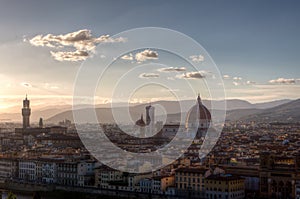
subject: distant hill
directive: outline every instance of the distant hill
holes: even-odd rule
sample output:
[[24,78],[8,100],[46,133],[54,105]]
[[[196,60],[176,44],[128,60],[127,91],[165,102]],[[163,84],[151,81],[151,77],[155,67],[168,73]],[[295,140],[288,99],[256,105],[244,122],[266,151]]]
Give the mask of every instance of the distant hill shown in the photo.
[[[299,122],[300,120],[300,98],[296,100],[292,101],[278,106],[262,110],[257,111],[249,114],[250,115],[245,115],[239,118],[241,120],[248,121],[252,121],[273,122]],[[236,110],[237,113],[240,110]]]
[[244,118],[250,115],[254,115],[261,112],[263,110],[261,109],[237,109],[233,110],[228,110],[226,113],[226,120],[231,121],[236,121],[242,119],[240,118]]
[[[41,118],[47,119],[49,118],[65,111],[71,110],[73,109],[72,105],[58,105],[54,106],[54,105],[47,106],[43,106],[39,105],[31,108],[31,122],[38,122],[40,117]],[[22,120],[21,109],[23,107],[19,106],[18,107],[14,107],[4,113],[0,113],[0,121],[16,121],[20,122]],[[75,107],[75,109],[91,108],[94,106],[86,104],[82,104],[80,105]],[[107,107],[109,106],[105,104],[101,105],[103,104],[99,105],[96,105],[96,107]],[[20,110],[17,113],[16,110]]]
[[[228,107],[226,119],[232,121],[238,120],[253,121],[257,120],[264,121],[269,121],[287,119],[294,121],[300,117],[300,110],[297,105],[299,100],[292,101],[290,100],[282,100],[274,101],[266,103],[252,104],[246,101],[242,100],[227,100],[227,107]],[[135,121],[140,117],[142,113],[145,114],[145,106],[148,104],[138,104],[140,105],[131,106],[130,109],[130,117],[126,114],[126,108],[120,107],[114,109],[116,113],[124,118],[123,122],[127,123],[131,117]],[[165,108],[168,113],[168,121],[179,121],[180,115],[180,111],[178,102],[172,101],[159,101],[152,104],[158,104]],[[105,123],[109,123],[114,122],[112,112],[110,108],[95,108],[97,116],[101,122]],[[47,121],[52,123],[56,123],[65,119],[73,120],[73,112],[70,110],[68,110],[55,115],[47,120]],[[91,117],[88,113],[90,108],[83,108],[83,109],[74,110],[79,112],[80,117],[78,122],[87,122],[91,121]],[[224,101],[216,101],[216,105],[213,109],[217,110],[221,108]],[[190,105],[196,102],[192,101],[183,101],[182,104],[183,106]],[[203,99],[203,103],[209,108],[211,107],[210,102]],[[155,113],[159,120],[164,117],[162,113]],[[267,107],[264,109],[262,108]]]
[[[54,108],[39,110],[32,109],[31,118],[31,122],[38,122],[40,117],[45,119],[60,113],[65,110],[69,110],[71,108],[70,105],[67,109],[59,108]],[[6,121],[4,120],[11,121],[21,121],[22,119],[21,110],[21,108],[19,113],[4,113],[0,114],[0,120]]]
[[[246,119],[247,115],[251,119],[255,119],[255,117],[261,117],[268,118],[267,113],[264,115],[255,115],[261,113],[266,109],[273,108],[293,101],[287,99],[268,102],[263,103],[259,103],[253,104],[247,101],[243,100],[234,99],[226,100],[227,108],[227,119],[230,120]],[[56,123],[65,119],[73,120],[72,105],[62,105],[52,106],[54,105],[44,106],[40,105],[32,108],[31,122],[38,122],[40,117],[47,119],[47,122]],[[151,102],[154,104],[158,104],[165,109],[169,113],[168,118],[170,120],[176,119],[179,115],[180,110],[178,102],[174,101],[158,101],[156,102]],[[99,118],[104,122],[109,122],[113,121],[112,114],[110,108],[110,104],[96,104],[96,111]],[[0,121],[16,121],[20,122],[22,118],[21,113],[21,107],[14,107],[14,111],[20,109],[19,113],[10,111],[7,113],[0,113]],[[141,113],[145,113],[145,106],[148,104],[130,104],[130,109],[131,117],[136,120],[140,117]],[[82,116],[83,121],[89,121],[90,117],[87,113],[87,110],[94,107],[91,105],[83,104],[75,107],[76,111],[79,111]],[[213,110],[221,110],[224,106],[224,101],[215,101]],[[195,103],[195,100],[186,100],[181,102],[182,107],[190,107],[190,105]],[[116,110],[118,113],[123,114],[125,103],[119,103]],[[203,100],[203,104],[211,110],[211,102],[207,100]],[[163,118],[163,114],[156,110],[156,115],[159,119]],[[296,118],[295,115],[292,117]]]
[[261,109],[266,109],[278,106],[284,104],[285,104],[292,101],[293,100],[287,99],[281,99],[283,100],[279,100],[267,102],[252,104],[256,107],[254,108]]

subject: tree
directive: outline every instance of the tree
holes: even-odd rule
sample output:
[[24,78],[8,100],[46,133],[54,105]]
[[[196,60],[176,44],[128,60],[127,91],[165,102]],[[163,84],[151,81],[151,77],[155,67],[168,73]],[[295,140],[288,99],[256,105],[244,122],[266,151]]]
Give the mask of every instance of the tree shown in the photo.
[[11,192],[9,192],[7,198],[5,199],[17,199],[16,195]]

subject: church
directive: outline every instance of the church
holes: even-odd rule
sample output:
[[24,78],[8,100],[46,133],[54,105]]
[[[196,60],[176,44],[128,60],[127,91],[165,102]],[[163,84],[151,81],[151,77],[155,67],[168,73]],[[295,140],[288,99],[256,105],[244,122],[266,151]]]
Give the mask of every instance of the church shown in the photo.
[[[206,136],[206,134],[211,124],[211,113],[203,103],[199,94],[197,98],[196,103],[195,105],[191,107],[186,116],[185,125],[184,123],[185,130],[187,133],[191,133],[192,134],[196,133],[195,139],[200,139]],[[150,126],[150,127],[153,126],[151,130],[151,132],[155,129],[154,124],[155,126],[154,117],[154,107],[150,105],[146,107],[146,121],[144,121],[143,116],[142,114],[140,119],[136,121],[135,125],[140,127],[140,130],[144,133],[145,129]],[[182,129],[179,124],[165,124],[162,129],[163,133],[163,135],[169,132],[171,132],[172,136],[173,137],[179,129]]]
[[188,132],[191,131],[197,130],[196,139],[200,139],[201,137],[205,137],[207,131],[210,126],[211,122],[211,114],[209,110],[203,105],[200,95],[198,95],[196,104],[191,108],[187,114],[185,125],[185,127]]

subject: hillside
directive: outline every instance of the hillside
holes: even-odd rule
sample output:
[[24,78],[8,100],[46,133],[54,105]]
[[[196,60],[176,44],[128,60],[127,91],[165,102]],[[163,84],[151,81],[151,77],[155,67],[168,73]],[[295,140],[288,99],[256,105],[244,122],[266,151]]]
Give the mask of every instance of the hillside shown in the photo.
[[261,110],[257,112],[246,115],[240,118],[240,120],[249,121],[253,121],[274,122],[299,122],[300,120],[300,99],[298,99],[272,108]]
[[[226,105],[230,108],[227,112],[226,120],[233,121],[239,120],[250,121],[263,121],[267,122],[280,121],[290,121],[292,122],[299,121],[300,117],[300,99],[292,101],[290,100],[283,100],[270,102],[268,103],[252,104],[246,101],[240,100],[228,100]],[[141,117],[142,112],[145,116],[145,108],[146,104],[139,104],[141,105],[130,106],[130,117],[126,113],[126,108],[120,107],[114,109],[115,113],[119,115],[119,116],[125,120],[120,121],[123,122],[128,123],[131,116],[134,121]],[[172,101],[159,101],[154,103],[164,107],[169,114],[168,117],[168,121],[179,121],[180,115],[179,113],[180,111],[178,102]],[[110,108],[95,108],[97,116],[101,122],[105,123],[109,123],[114,122],[112,112]],[[73,112],[69,110],[70,111],[65,111],[54,116],[49,118],[46,122],[56,123],[65,119],[73,120]],[[79,122],[88,122],[92,120],[88,112],[90,108],[86,108],[75,110],[80,114]],[[164,118],[163,113],[157,110],[156,115],[158,120],[162,119]],[[221,107],[223,102],[221,101],[216,101],[217,109]],[[183,101],[182,104],[186,106],[191,104],[191,101]],[[203,102],[207,107],[211,107],[210,106],[209,102],[204,100]],[[260,109],[256,107],[270,107],[272,108]]]

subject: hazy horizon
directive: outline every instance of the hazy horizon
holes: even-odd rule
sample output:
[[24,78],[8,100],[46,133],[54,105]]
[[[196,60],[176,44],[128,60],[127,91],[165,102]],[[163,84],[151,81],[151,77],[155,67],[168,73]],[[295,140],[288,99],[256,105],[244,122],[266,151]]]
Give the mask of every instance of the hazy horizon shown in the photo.
[[[36,100],[34,98],[30,98],[30,96],[28,96],[28,98],[31,102],[31,106],[30,104],[32,110],[46,110],[49,108],[54,108],[54,109],[59,107],[64,106],[72,108],[73,105],[72,102],[67,103],[51,104],[43,104],[45,103],[38,104],[34,104]],[[11,113],[17,113],[21,111],[22,105],[22,100],[26,98],[24,97],[20,100],[19,104],[17,104],[13,106],[0,109],[0,114]],[[289,100],[291,101],[295,100],[300,99],[300,98],[290,99],[285,98],[281,99],[277,99],[266,101],[253,102],[243,99],[234,98],[226,99],[227,100],[239,100],[251,103],[252,104],[257,104],[268,103],[272,102]],[[140,105],[158,102],[159,101],[175,101],[177,100],[173,100],[161,99],[162,100],[152,101],[146,101],[148,100],[137,102],[130,102],[129,105],[131,106]],[[85,106],[100,106],[107,107],[111,105],[111,102],[106,102],[106,103],[86,104],[75,105],[74,107],[83,108],[85,108]],[[116,102],[115,105],[124,107],[126,106],[124,105],[129,103],[125,101],[119,101],[121,102]],[[196,100],[191,98],[189,99],[184,99],[184,101],[187,100]],[[210,99],[201,99],[205,101],[210,101]],[[224,101],[222,100],[213,100],[216,101]]]

